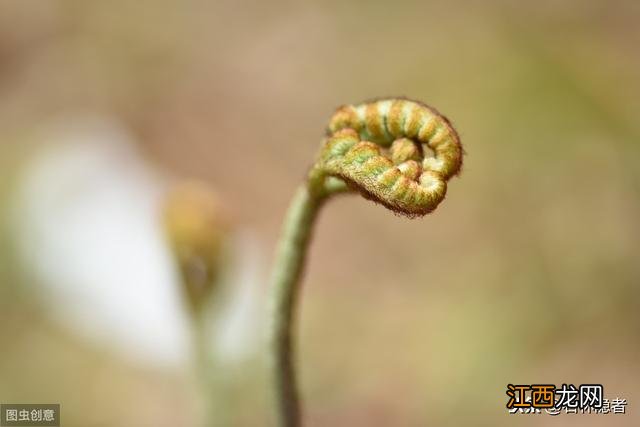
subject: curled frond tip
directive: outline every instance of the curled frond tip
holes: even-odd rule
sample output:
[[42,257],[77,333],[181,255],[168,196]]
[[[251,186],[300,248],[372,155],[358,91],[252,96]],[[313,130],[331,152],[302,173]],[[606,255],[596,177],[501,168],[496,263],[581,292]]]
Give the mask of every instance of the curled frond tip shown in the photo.
[[342,106],[333,114],[328,127],[328,136],[325,140],[318,159],[310,175],[311,180],[323,180],[329,176],[340,178],[367,198],[379,203],[399,214],[411,217],[422,216],[434,210],[445,197],[448,180],[459,173],[462,165],[463,151],[458,134],[447,118],[432,108],[422,103],[405,99],[384,99],[355,105]]

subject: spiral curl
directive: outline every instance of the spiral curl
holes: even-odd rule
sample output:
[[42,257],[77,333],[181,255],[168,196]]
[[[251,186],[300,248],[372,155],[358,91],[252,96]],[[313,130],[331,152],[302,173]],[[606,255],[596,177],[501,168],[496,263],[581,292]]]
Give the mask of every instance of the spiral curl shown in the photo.
[[[381,204],[397,213],[411,217],[422,216],[434,210],[445,197],[448,180],[459,173],[462,165],[463,151],[459,136],[447,118],[425,104],[405,99],[383,99],[356,105],[341,106],[333,115],[328,126],[328,137],[325,141],[316,164],[310,174],[310,180],[318,182],[329,176],[340,178],[348,185],[361,193],[365,197]],[[429,151],[433,152],[433,157],[424,155]]]

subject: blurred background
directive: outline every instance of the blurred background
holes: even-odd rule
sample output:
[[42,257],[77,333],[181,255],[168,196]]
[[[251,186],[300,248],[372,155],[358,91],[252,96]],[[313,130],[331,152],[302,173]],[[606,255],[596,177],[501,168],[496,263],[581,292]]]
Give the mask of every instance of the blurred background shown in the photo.
[[[200,393],[192,367],[191,330],[173,257],[164,237],[160,212],[167,186],[187,178],[208,184],[222,205],[232,232],[215,338],[218,367],[227,380],[221,390],[234,426],[270,426],[263,343],[266,281],[283,214],[318,149],[327,120],[336,106],[382,96],[404,95],[433,105],[453,120],[467,152],[463,174],[450,183],[448,198],[431,216],[409,221],[358,197],[337,198],[321,214],[306,274],[299,332],[301,380],[308,426],[639,425],[640,392],[640,121],[640,2],[630,1],[350,2],[90,2],[74,0],[53,2],[0,1],[0,401],[7,403],[61,403],[64,426],[197,426]],[[627,415],[507,415],[507,383],[603,383],[606,398],[627,398]]]

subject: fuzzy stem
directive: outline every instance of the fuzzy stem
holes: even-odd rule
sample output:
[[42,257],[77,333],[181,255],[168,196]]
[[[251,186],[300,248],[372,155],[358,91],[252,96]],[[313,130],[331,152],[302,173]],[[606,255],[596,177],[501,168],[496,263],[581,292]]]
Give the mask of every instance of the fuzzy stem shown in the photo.
[[271,310],[272,322],[270,331],[273,383],[277,407],[278,427],[298,427],[301,423],[301,413],[294,367],[294,350],[292,331],[295,320],[297,298],[299,291],[299,283],[303,270],[315,219],[323,203],[330,194],[339,190],[334,189],[312,194],[306,184],[298,189],[291,203],[285,219],[275,261],[271,286]]

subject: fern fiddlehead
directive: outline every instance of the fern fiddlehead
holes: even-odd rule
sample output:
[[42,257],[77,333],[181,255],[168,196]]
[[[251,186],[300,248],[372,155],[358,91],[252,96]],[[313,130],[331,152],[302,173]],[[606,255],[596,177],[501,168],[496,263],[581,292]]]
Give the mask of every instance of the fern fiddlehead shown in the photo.
[[[403,99],[378,100],[354,106],[342,106],[331,118],[328,129],[330,136],[323,146],[318,160],[311,173],[311,179],[317,180],[327,176],[339,177],[352,187],[360,191],[364,196],[382,204],[395,212],[408,216],[421,216],[431,211],[444,199],[448,180],[459,172],[462,162],[462,150],[458,135],[446,118],[431,108],[421,103]],[[430,150],[434,151],[433,157],[423,155]]]
[[298,189],[285,219],[271,280],[272,291],[270,338],[275,392],[279,426],[298,427],[302,421],[294,367],[292,331],[298,292],[298,285],[304,265],[314,221],[321,206],[335,193],[358,192],[366,198],[374,201],[399,214],[409,217],[419,217],[433,211],[445,197],[448,180],[459,172],[462,165],[463,151],[457,132],[446,118],[435,110],[422,103],[401,98],[393,98],[340,107],[330,120],[325,141],[305,183]]

